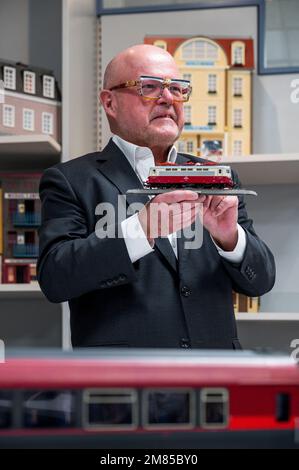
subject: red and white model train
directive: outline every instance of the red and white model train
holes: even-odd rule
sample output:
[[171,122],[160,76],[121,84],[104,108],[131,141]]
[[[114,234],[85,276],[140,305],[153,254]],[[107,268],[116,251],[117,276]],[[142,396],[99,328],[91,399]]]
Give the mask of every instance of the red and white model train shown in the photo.
[[234,187],[231,169],[228,165],[218,165],[213,163],[207,164],[189,162],[186,165],[164,164],[150,168],[149,175],[144,187],[152,189],[157,188],[161,189],[186,187],[190,188],[194,187],[201,188],[217,188],[222,189],[226,188],[230,189]]
[[181,448],[196,449],[213,447],[246,448],[299,448],[299,369],[297,364],[288,357],[244,352],[210,352],[162,350],[106,350],[102,348],[98,350],[67,353],[43,353],[42,357],[36,352],[10,355],[0,367],[0,447],[58,447],[133,448]]

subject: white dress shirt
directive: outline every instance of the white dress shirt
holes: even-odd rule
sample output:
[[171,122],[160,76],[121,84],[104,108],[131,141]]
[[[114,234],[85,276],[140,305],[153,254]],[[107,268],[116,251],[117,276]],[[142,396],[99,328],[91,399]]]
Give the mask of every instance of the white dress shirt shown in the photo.
[[[121,227],[128,252],[130,258],[133,263],[144,256],[154,251],[149,243],[138,218],[138,214],[134,214],[126,219],[121,223]],[[155,161],[151,150],[146,147],[140,147],[126,141],[118,136],[114,135],[112,139],[115,144],[119,147],[126,157],[140,180],[143,183],[148,177],[150,167],[155,166]],[[233,263],[239,263],[242,261],[246,247],[246,235],[244,230],[238,223],[238,241],[234,250],[229,252],[223,250],[212,240],[216,247],[220,256]],[[167,236],[170,242],[176,257],[177,257],[177,241],[176,232]],[[168,154],[167,161],[171,162],[175,162],[177,157],[177,150],[173,145]]]

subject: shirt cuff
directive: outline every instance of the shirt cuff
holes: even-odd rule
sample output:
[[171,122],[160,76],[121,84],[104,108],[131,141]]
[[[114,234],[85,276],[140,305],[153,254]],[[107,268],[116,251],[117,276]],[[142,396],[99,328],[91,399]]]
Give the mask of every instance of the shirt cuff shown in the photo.
[[234,263],[241,263],[243,259],[246,248],[247,241],[246,240],[246,234],[244,229],[238,224],[237,223],[238,235],[238,239],[237,244],[233,251],[225,251],[220,248],[215,242],[211,236],[213,242],[216,247],[219,254],[222,257],[228,261]]
[[132,263],[136,262],[136,261],[150,253],[154,251],[149,242],[143,230],[138,217],[138,212],[130,217],[121,222],[121,228],[126,246]]

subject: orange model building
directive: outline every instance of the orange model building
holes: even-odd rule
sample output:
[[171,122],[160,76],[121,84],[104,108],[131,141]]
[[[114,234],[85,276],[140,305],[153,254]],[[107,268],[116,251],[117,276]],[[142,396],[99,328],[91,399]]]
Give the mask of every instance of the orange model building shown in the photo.
[[147,44],[152,44],[162,48],[172,54],[178,65],[182,78],[191,81],[193,89],[190,99],[184,106],[185,110],[185,126],[178,143],[178,150],[199,156],[222,155],[236,156],[247,155],[251,154],[251,102],[252,70],[254,66],[253,40],[241,38],[174,37],[149,36],[143,41]]

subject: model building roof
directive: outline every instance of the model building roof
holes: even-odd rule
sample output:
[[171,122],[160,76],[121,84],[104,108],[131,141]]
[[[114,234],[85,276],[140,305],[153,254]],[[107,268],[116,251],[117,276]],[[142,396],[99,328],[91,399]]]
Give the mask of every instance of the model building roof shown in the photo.
[[[14,68],[16,72],[16,85],[14,90],[9,89],[8,91],[13,91],[24,94],[52,100],[57,101],[61,101],[61,94],[56,80],[53,71],[35,66],[28,65],[20,62],[15,62],[3,59],[0,58],[0,80],[4,80],[4,69],[6,66]],[[24,92],[24,71],[33,72],[35,75],[35,94]],[[43,77],[46,76],[53,77],[55,82],[54,91],[54,97],[45,96],[43,93]]]
[[[226,38],[228,37],[221,38],[215,37],[206,37],[206,39],[212,40],[217,44],[223,49],[225,53],[227,58],[228,64],[231,68],[254,69],[254,56],[253,39],[249,38],[235,37]],[[144,44],[153,44],[157,41],[161,40],[166,42],[167,46],[167,51],[173,56],[178,47],[182,45],[184,42],[193,38],[196,39],[205,39],[205,36],[166,36],[160,35],[158,36],[146,36],[144,40]],[[232,45],[236,42],[242,42],[245,46],[245,62],[243,65],[237,64],[232,63]]]

